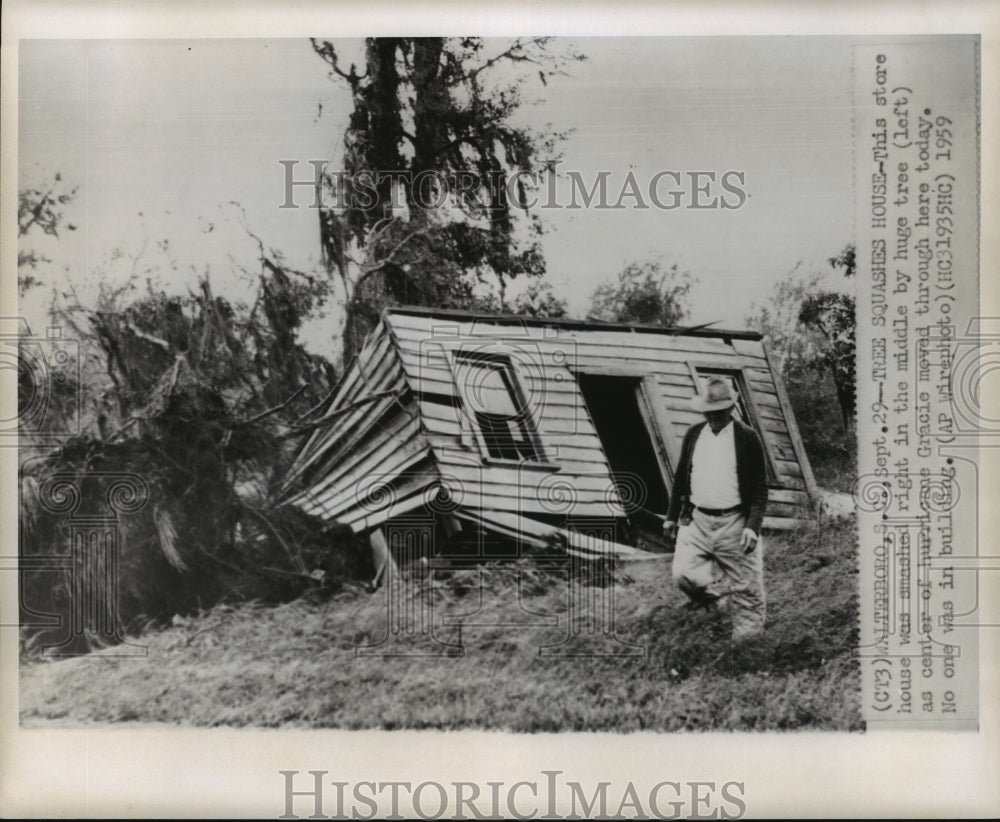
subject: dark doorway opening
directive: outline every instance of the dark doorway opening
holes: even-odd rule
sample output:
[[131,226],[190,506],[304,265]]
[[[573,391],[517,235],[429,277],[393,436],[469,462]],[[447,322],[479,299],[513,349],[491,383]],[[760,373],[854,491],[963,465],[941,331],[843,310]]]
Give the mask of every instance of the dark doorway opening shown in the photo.
[[579,373],[577,377],[583,396],[608,460],[612,476],[618,488],[626,514],[635,525],[658,534],[662,527],[662,517],[668,509],[669,497],[645,406],[641,378],[635,377],[589,374]]

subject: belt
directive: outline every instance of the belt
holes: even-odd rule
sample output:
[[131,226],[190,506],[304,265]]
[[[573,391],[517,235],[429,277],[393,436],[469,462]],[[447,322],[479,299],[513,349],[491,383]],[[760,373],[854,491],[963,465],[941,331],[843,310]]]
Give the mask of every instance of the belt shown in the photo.
[[707,515],[719,517],[728,515],[742,511],[742,505],[737,505],[729,508],[721,509],[714,509],[694,506],[695,509]]

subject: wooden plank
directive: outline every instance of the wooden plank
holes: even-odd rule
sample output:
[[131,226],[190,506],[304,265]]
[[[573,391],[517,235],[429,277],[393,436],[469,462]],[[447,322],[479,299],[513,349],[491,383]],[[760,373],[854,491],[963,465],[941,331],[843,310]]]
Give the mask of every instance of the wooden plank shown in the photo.
[[766,380],[758,378],[753,379],[747,379],[747,383],[752,391],[769,394],[776,394],[776,389],[773,380]]
[[398,313],[389,313],[388,319],[396,333],[402,337],[408,332],[416,332],[428,335],[432,334],[441,335],[441,329],[453,327],[458,330],[459,335],[468,334],[472,324],[471,320],[465,320],[461,318],[449,319]]
[[804,507],[800,505],[780,502],[773,502],[769,499],[766,510],[767,515],[773,517],[798,517],[802,515]]
[[363,438],[359,440],[333,469],[312,484],[313,492],[319,494],[329,487],[341,483],[344,477],[368,469],[376,469],[380,462],[386,460],[395,450],[407,448],[414,449],[426,448],[426,442],[419,435],[419,419],[399,414],[390,418],[385,427],[368,429]]
[[769,446],[775,453],[776,459],[786,461],[797,462],[796,455],[788,437],[785,435],[769,432],[765,432],[764,436],[767,441]]
[[383,413],[361,420],[359,424],[347,438],[342,438],[337,442],[336,447],[324,456],[326,466],[313,470],[325,471],[327,477],[332,476],[333,467],[361,458],[384,441],[397,434],[404,426],[408,426],[407,436],[415,435],[419,432],[421,424],[415,405],[411,403],[404,407],[394,404],[387,405]]
[[[807,490],[814,499],[818,497],[818,490],[805,447],[800,434],[789,399],[786,392],[783,381],[779,374],[775,373],[773,377],[782,409],[785,415],[789,434],[792,440],[798,459],[801,474],[806,484]],[[766,346],[764,346],[765,356],[768,356]],[[768,357],[769,370],[774,371],[770,367],[770,361]]]
[[783,488],[806,491],[806,486],[803,479],[786,475],[778,475],[777,481]]
[[429,427],[433,425],[437,431],[460,431],[463,420],[467,418],[460,408],[448,406],[442,404],[422,401],[417,403],[422,418]]
[[[549,408],[538,418],[534,420],[536,432],[545,442],[554,445],[571,437],[581,437],[588,440],[587,445],[600,449],[600,443],[583,408],[566,409],[572,413],[557,414],[554,409]],[[453,409],[433,403],[420,403],[420,412],[428,431],[446,435],[460,437],[464,431],[463,426],[471,427],[475,423],[457,409]],[[581,445],[574,440],[573,444]]]
[[[386,336],[370,336],[366,342],[373,342],[375,351],[380,358],[378,366],[373,373],[366,373],[367,381],[362,377],[362,368],[372,368],[371,364],[359,364],[360,358],[355,358],[341,382],[333,398],[327,406],[325,414],[330,414],[355,400],[368,384],[374,387],[371,393],[375,393],[392,388],[402,389],[405,385],[403,373],[393,353],[391,340]],[[299,454],[299,458],[306,457],[310,462],[314,461],[315,450],[320,442],[325,440],[330,429],[318,428],[308,439]],[[337,430],[346,431],[354,420],[335,418],[332,424]]]
[[556,527],[548,523],[530,518],[496,510],[481,510],[477,511],[459,510],[459,517],[473,522],[481,528],[497,532],[520,539],[528,538],[540,546],[547,545],[550,537],[557,534],[561,536],[564,542],[563,549],[581,556],[598,557],[613,557],[629,560],[655,560],[663,562],[668,558],[663,554],[655,554],[608,540]]
[[732,347],[736,353],[745,356],[764,359],[764,352],[761,340],[746,340],[735,338],[732,341]]
[[546,494],[546,500],[555,492],[571,490],[579,498],[603,495],[616,488],[607,470],[597,469],[589,473],[547,472],[538,468],[519,468],[515,466],[493,465],[474,465],[445,457],[436,462],[445,481],[455,481],[455,492],[481,487],[484,493],[520,497],[535,496],[536,492]]
[[[575,396],[578,392],[578,386],[570,371],[560,366],[550,365],[544,370],[512,368],[522,390],[530,398],[534,392],[542,396]],[[408,368],[408,377],[414,390],[424,390],[456,396],[460,395],[460,386],[450,367],[446,368],[437,366],[429,367],[416,366],[411,364]],[[423,383],[429,387],[423,388]]]
[[[359,463],[371,459],[372,452],[387,457],[395,447],[401,447],[402,440],[411,438],[415,440],[420,439],[418,420],[411,420],[407,423],[407,417],[398,415],[386,417],[387,422],[371,426],[359,432],[358,440],[347,443],[343,450],[330,455],[317,471],[317,475],[310,485],[318,492],[327,487],[343,481],[342,477],[348,472],[354,470]],[[408,430],[400,431],[403,424],[409,424]]]
[[776,461],[796,461],[796,456],[794,451],[790,446],[776,445],[772,443],[769,443],[773,456]]
[[578,351],[591,347],[601,348],[621,351],[624,359],[656,359],[666,354],[678,355],[699,354],[734,356],[736,351],[722,340],[704,337],[676,336],[629,331],[580,330],[571,332],[567,335],[575,342]]
[[442,455],[437,460],[443,478],[453,478],[463,489],[475,484],[482,486],[484,493],[498,493],[510,496],[534,496],[536,492],[545,493],[549,491],[572,489],[573,493],[582,497],[586,495],[602,495],[614,488],[613,481],[605,466],[588,473],[570,473],[566,470],[553,471],[531,466],[521,467],[495,464],[471,465],[467,462],[453,458],[449,455]]
[[358,353],[360,358],[370,355],[371,351],[379,342],[388,338],[387,329],[384,320],[380,318],[364,340]]
[[769,394],[765,392],[751,392],[751,397],[756,404],[760,406],[772,408],[776,410],[782,410],[778,399],[775,394]]
[[657,405],[665,410],[668,408],[667,403],[677,409],[685,408],[683,409],[693,410],[692,405],[695,391],[691,388],[683,389],[678,386],[670,386],[666,388],[675,390],[665,390],[663,386],[659,386],[658,391],[654,399]]
[[461,440],[457,435],[451,435],[434,431],[428,428],[424,434],[435,456],[440,452],[462,450],[471,451]]
[[[536,515],[552,515],[553,511],[551,506],[545,507],[537,500],[527,498],[507,496],[492,496],[470,491],[463,495],[463,508],[486,508],[526,513]],[[574,516],[585,517],[621,517],[625,515],[621,508],[602,499],[587,500],[575,502],[568,513]]]
[[494,325],[505,325],[519,329],[541,328],[545,333],[554,334],[572,330],[626,330],[644,333],[656,333],[681,334],[694,337],[760,339],[760,332],[719,327],[684,329],[680,328],[664,329],[660,325],[634,324],[624,325],[577,319],[554,319],[513,316],[508,314],[494,315],[484,315],[458,309],[432,308],[420,308],[409,306],[385,308],[385,313],[394,315],[407,314],[431,318],[436,322],[448,321],[453,323],[477,321]]
[[[782,435],[788,437],[788,430],[784,420],[780,418],[765,417],[760,413],[758,422],[762,430],[766,432],[770,435],[775,435],[772,439],[776,440]],[[788,443],[791,444],[790,438]]]
[[[607,465],[604,453],[596,436],[592,442],[578,443],[576,436],[545,441],[546,454],[557,468],[572,472],[588,473],[593,465]],[[428,430],[425,435],[436,456],[446,460],[448,452],[466,457],[466,461],[476,460],[477,464],[484,459],[478,448],[466,445],[457,437]]]
[[721,332],[716,337],[710,332],[695,334],[665,334],[658,330],[633,327],[618,328],[595,325],[584,327],[567,327],[555,322],[543,325],[523,324],[510,319],[491,319],[487,317],[429,317],[395,313],[388,317],[392,330],[401,336],[413,339],[432,337],[443,339],[460,338],[490,339],[498,337],[507,339],[560,341],[570,338],[599,338],[604,345],[607,338],[632,340],[634,344],[645,346],[667,346],[679,344],[702,343],[727,347],[741,337]]
[[784,421],[784,415],[780,408],[774,407],[770,405],[762,405],[758,404],[758,408],[759,416],[763,419]]
[[[333,420],[330,426],[335,426],[337,430],[325,431],[326,438],[314,446],[311,453],[302,454],[289,474],[289,480],[297,479],[323,460],[333,459],[349,438],[358,438],[363,429],[378,423],[395,403],[392,397],[387,397],[373,403],[366,409],[361,409],[342,425]],[[367,415],[363,414],[361,410],[367,410]]]
[[[328,430],[321,428],[317,428],[306,439],[296,456],[293,468],[295,468],[307,455],[312,454],[317,444],[329,434]],[[352,370],[355,364],[351,364],[343,376],[325,410],[330,410],[336,403],[340,401],[340,397],[344,394],[346,383],[353,377]]]
[[397,489],[397,494],[382,507],[374,509],[357,508],[344,513],[338,521],[349,526],[357,533],[361,533],[386,522],[393,517],[408,513],[425,505],[429,491],[438,482],[431,473],[422,478],[418,478]]
[[345,475],[340,482],[313,493],[313,497],[322,505],[326,514],[331,517],[362,503],[375,481],[390,483],[399,475],[408,471],[422,473],[429,457],[429,450],[417,448],[414,442],[407,449],[402,449],[387,456],[379,466],[379,472],[353,471]]
[[772,501],[786,503],[801,506],[808,506],[810,503],[809,495],[805,491],[780,488],[771,488],[769,491],[769,503]]
[[[371,510],[377,505],[371,498],[371,493],[377,486],[384,485],[391,489],[396,485],[406,482],[422,482],[425,475],[436,476],[437,472],[432,459],[427,451],[410,453],[399,452],[381,466],[381,471],[376,475],[366,474],[356,478],[352,477],[350,482],[331,488],[327,495],[315,495],[315,499],[323,506],[325,517],[333,519],[338,519],[358,507]],[[394,497],[394,492],[388,495]]]
[[[535,386],[524,380],[517,381],[524,391],[526,403],[529,407],[550,404],[578,404],[579,391],[574,380],[568,378],[563,380],[547,379]],[[461,399],[461,394],[451,375],[436,371],[426,371],[418,375],[413,375],[408,378],[409,383],[414,392],[440,395],[450,397],[457,401]]]
[[[319,425],[318,429],[323,443],[314,443],[313,448],[321,447],[327,449],[340,438],[346,437],[357,422],[371,416],[375,406],[359,405],[355,410],[344,413],[337,413],[352,404],[362,402],[366,396],[373,396],[383,393],[387,390],[397,392],[401,395],[407,390],[401,374],[399,378],[388,385],[383,381],[376,385],[374,390],[369,392],[359,383],[358,390],[346,395],[336,408],[331,408],[327,413],[329,425]],[[401,402],[400,398],[390,397],[380,403],[385,406]]]
[[371,343],[371,349],[363,357],[360,353],[351,363],[331,403],[331,408],[339,407],[348,397],[361,390],[366,383],[362,376],[362,366],[365,370],[364,376],[371,382],[371,371],[375,364],[372,358],[376,356],[378,362],[385,360],[394,360],[392,342],[385,333],[370,335],[366,340],[366,344]]
[[543,408],[541,416],[535,419],[543,433],[560,434],[572,434],[584,436],[598,436],[586,407],[581,404],[573,408],[547,407]]
[[416,376],[425,371],[430,373],[451,374],[450,360],[447,350],[436,346],[427,345],[418,350],[403,348],[398,349],[399,359],[408,374]]
[[[414,341],[433,337],[442,341],[450,338],[484,340],[498,338],[537,343],[557,344],[567,339],[601,346],[640,350],[714,352],[733,349],[720,338],[671,335],[626,328],[620,330],[602,328],[570,329],[560,328],[554,335],[550,329],[537,326],[519,326],[514,323],[463,320],[459,318],[454,321],[408,315],[393,314],[390,321],[395,332],[401,340]],[[443,335],[434,328],[457,329],[458,335]]]
[[[337,443],[353,426],[352,424],[364,418],[359,414],[355,414],[351,420],[332,420],[327,425],[319,426],[315,432],[308,448],[303,449],[298,456],[293,470],[288,473],[290,477],[299,475],[310,468],[337,447]],[[380,417],[391,404],[390,398],[384,398],[374,401],[367,409],[371,416]]]
[[647,379],[652,379],[660,387],[661,392],[672,396],[679,395],[690,397],[695,394],[695,386],[689,372],[679,373],[659,371],[647,375]]
[[[659,351],[647,361],[637,362],[616,354],[609,354],[606,349],[596,349],[591,355],[585,351],[570,358],[569,369],[578,372],[611,373],[640,378],[651,375],[663,386],[674,386],[665,390],[669,393],[689,398],[694,394],[694,384],[684,360],[664,361]],[[413,384],[414,390],[424,390],[455,395],[454,378],[449,365],[442,356],[423,363],[417,353],[402,351],[401,356],[405,370],[411,381],[420,381]],[[541,387],[547,397],[576,393],[575,380],[565,379],[561,381],[551,379],[552,373],[562,373],[564,367],[548,364],[543,353],[542,371],[548,376]],[[739,362],[730,355],[722,359],[712,360],[715,367],[740,368]],[[527,393],[531,390],[530,380],[521,378],[520,383]]]
[[[589,371],[593,373],[616,373],[624,375],[641,376],[648,374],[668,374],[680,379],[686,372],[682,365],[688,357],[696,357],[715,367],[739,367],[746,362],[725,350],[706,352],[635,349],[622,351],[618,346],[579,344],[561,346],[539,343],[537,353],[526,354],[512,342],[507,351],[501,346],[494,352],[501,355],[509,354],[515,363],[522,362],[524,370],[538,369],[543,371],[562,363],[572,371]],[[430,358],[416,350],[403,348],[400,353],[408,374],[415,375],[422,369],[441,369],[443,357],[439,355]],[[455,343],[455,350],[475,350],[471,343],[463,347]],[[528,359],[519,359],[519,355]]]
[[744,370],[747,379],[760,380],[766,382],[773,381],[773,375],[770,370],[766,360],[759,362],[751,362],[746,365]]
[[796,529],[812,523],[812,519],[798,518],[768,517],[766,516],[762,523],[762,530],[766,532],[769,531],[779,531]]
[[585,371],[593,367],[601,367],[617,370],[625,374],[632,373],[637,376],[662,373],[682,376],[686,370],[683,364],[695,359],[706,367],[732,369],[741,367],[743,361],[731,354],[718,353],[714,354],[690,352],[650,352],[647,358],[621,355],[613,348],[576,351],[575,359],[576,367],[570,370]]
[[797,461],[791,439],[787,431],[770,430],[766,429],[765,435],[771,444],[789,449],[792,455],[789,459]]
[[552,439],[549,450],[557,463],[594,463],[607,464],[604,452],[599,440],[595,435],[579,435]]
[[[547,452],[564,447],[570,450],[563,455],[569,457],[574,453],[581,455],[585,452],[590,452],[590,459],[603,458],[603,449],[584,409],[578,408],[578,415],[570,416],[555,416],[544,414],[536,426]],[[421,402],[420,407],[423,421],[430,434],[451,437],[457,442],[461,441],[463,419],[466,425],[473,424],[460,410],[439,404]]]
[[674,360],[664,359],[662,354],[659,359],[652,359],[647,362],[639,362],[633,359],[623,366],[623,359],[605,351],[595,351],[588,354],[578,354],[570,366],[571,371],[587,373],[617,373],[627,376],[641,377],[648,374],[661,377],[670,382],[677,382],[690,377],[683,360]]
[[781,477],[787,476],[804,479],[802,469],[797,461],[779,459],[775,461],[776,470]]
[[674,473],[679,458],[681,442],[674,434],[673,427],[660,402],[656,392],[659,386],[653,377],[645,377],[639,385],[637,400],[644,422],[648,428],[656,450],[657,462],[660,468],[664,485],[668,491],[672,489]]
[[[417,412],[411,400],[394,397],[388,397],[377,402],[365,413],[366,408],[362,407],[351,413],[346,425],[338,425],[335,419],[331,425],[333,429],[327,439],[318,446],[310,462],[311,467],[323,461],[329,462],[339,459],[342,454],[351,450],[360,444],[376,430],[386,425],[388,420],[395,414],[400,413],[404,415],[415,416]],[[315,467],[310,470],[324,470],[321,468]]]

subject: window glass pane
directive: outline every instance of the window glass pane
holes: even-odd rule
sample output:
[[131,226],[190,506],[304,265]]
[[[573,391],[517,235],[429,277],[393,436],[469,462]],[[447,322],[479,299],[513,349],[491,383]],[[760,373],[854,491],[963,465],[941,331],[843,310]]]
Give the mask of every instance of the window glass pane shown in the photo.
[[483,436],[489,454],[494,457],[509,459],[517,459],[521,458],[521,452],[516,441],[507,418],[480,412],[475,415]]
[[461,362],[458,371],[465,401],[470,405],[472,411],[477,413],[482,412],[498,416],[511,418],[517,416],[518,410],[510,391],[504,380],[501,368],[493,364],[465,362]]
[[514,375],[506,363],[482,360],[471,360],[458,358],[456,362],[456,374],[464,402],[476,421],[488,454],[493,457],[517,460],[539,461],[541,457],[535,444],[530,419],[523,408],[516,386]]

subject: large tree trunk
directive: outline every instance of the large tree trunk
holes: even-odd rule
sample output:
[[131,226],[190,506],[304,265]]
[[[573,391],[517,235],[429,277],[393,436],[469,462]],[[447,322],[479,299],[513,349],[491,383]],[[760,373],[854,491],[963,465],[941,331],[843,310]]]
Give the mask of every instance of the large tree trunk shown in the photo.
[[[403,129],[400,111],[399,89],[400,81],[396,60],[396,53],[401,41],[395,38],[368,38],[366,46],[367,73],[369,78],[366,92],[367,112],[369,120],[365,143],[357,158],[363,166],[357,170],[376,172],[400,171],[406,166],[400,152],[403,136]],[[369,226],[379,219],[391,216],[392,180],[386,176],[376,187],[378,201],[374,213],[374,218],[368,221]]]

